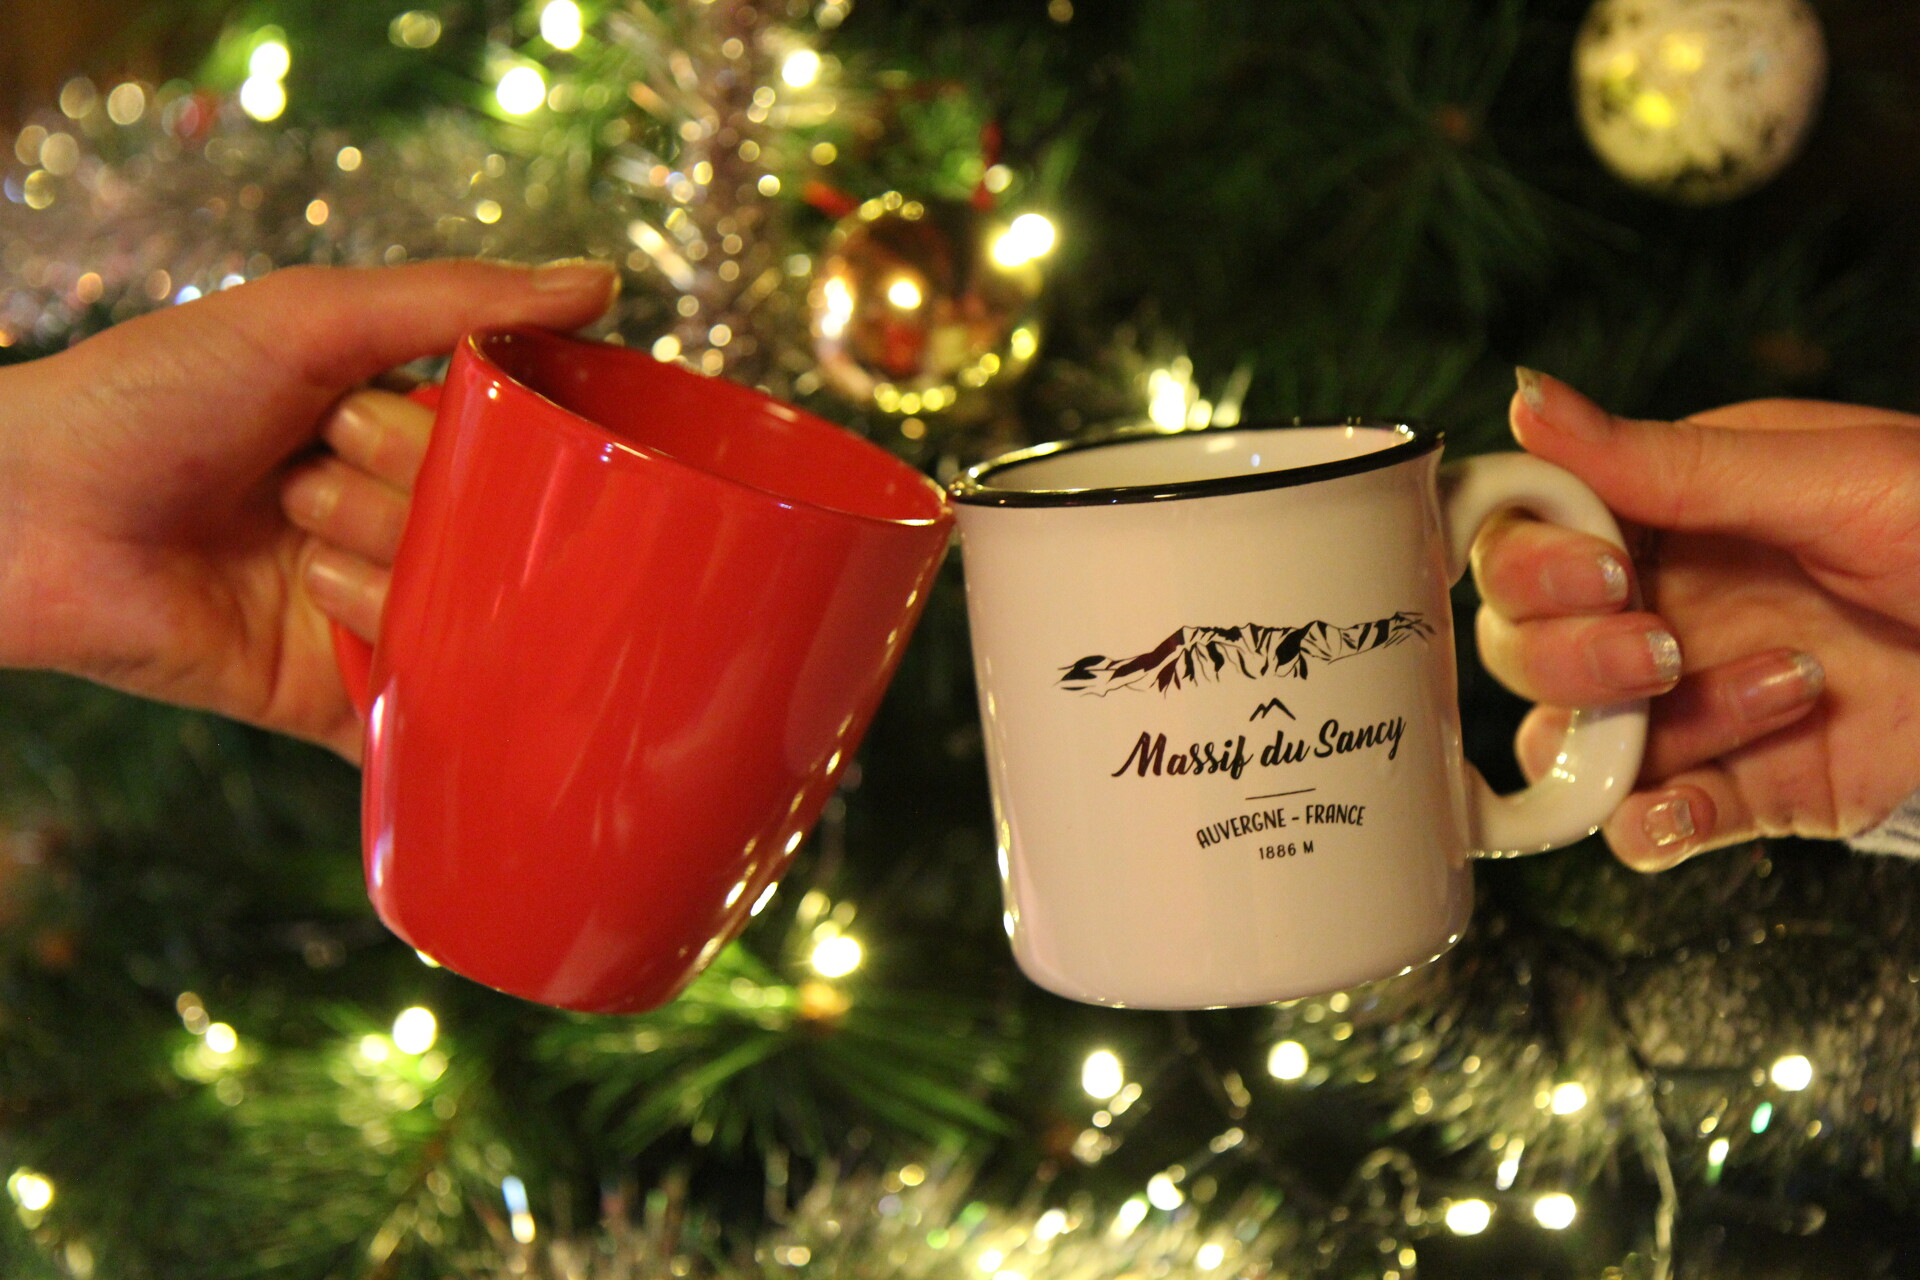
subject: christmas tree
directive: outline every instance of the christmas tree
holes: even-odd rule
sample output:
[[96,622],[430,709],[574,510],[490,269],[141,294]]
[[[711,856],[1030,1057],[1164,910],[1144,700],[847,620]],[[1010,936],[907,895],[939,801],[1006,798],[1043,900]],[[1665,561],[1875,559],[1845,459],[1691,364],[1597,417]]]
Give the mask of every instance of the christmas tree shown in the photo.
[[[648,1015],[568,1015],[496,994],[430,965],[376,922],[361,886],[355,773],[317,749],[44,674],[0,675],[0,1259],[18,1277],[827,1276],[1099,1280],[1127,1277],[1896,1276],[1920,1273],[1919,877],[1907,863],[1794,840],[1723,850],[1651,879],[1620,868],[1599,845],[1479,869],[1475,924],[1448,957],[1400,978],[1269,1008],[1174,1014],[1097,1009],[1050,997],[1018,975],[1005,944],[958,559],[948,565],[865,746],[777,894],[680,999]],[[171,32],[165,80],[127,74],[116,46],[11,128],[0,214],[0,358],[32,359],[122,319],[302,262],[376,264],[452,255],[618,260],[626,289],[598,335],[796,400],[945,479],[1005,447],[1149,421],[1168,426],[1362,414],[1439,424],[1455,454],[1502,447],[1514,363],[1550,370],[1620,411],[1661,418],[1766,394],[1915,408],[1920,272],[1910,221],[1920,8],[1852,0],[1756,5],[1733,47],[1690,28],[1688,0],[1641,6],[1665,34],[1643,67],[1604,42],[1584,0],[1129,0],[442,0],[402,11],[397,0],[152,0],[130,33]],[[1466,627],[1460,680],[1471,758],[1506,789],[1519,704],[1475,668]],[[1719,75],[1736,54],[1802,73],[1755,112],[1655,76]],[[905,325],[910,341],[871,341],[873,306],[969,314],[965,332]],[[911,267],[912,298],[864,288],[882,262]]]

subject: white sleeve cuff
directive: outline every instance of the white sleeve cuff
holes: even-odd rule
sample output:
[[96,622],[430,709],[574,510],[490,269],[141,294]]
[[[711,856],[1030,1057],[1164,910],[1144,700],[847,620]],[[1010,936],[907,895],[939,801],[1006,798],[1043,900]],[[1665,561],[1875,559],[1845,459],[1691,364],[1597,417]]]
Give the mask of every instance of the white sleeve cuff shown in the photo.
[[1920,858],[1920,791],[1910,796],[1881,824],[1848,840],[1846,844],[1858,851]]

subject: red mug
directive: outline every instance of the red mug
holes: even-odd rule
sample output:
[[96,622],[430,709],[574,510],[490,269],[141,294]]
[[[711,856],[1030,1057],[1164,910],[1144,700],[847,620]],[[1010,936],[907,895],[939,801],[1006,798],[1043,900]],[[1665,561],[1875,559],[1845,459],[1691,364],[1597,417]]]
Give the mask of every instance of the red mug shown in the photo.
[[468,978],[541,1003],[592,1012],[640,1011],[669,1001],[741,927],[784,870],[834,788],[890,680],[947,546],[952,517],[936,484],[879,447],[769,397],[616,347],[532,330],[469,334],[453,357],[396,562],[377,647],[335,629],[340,668],[365,722],[362,824],[367,885],[381,919],[425,955]]

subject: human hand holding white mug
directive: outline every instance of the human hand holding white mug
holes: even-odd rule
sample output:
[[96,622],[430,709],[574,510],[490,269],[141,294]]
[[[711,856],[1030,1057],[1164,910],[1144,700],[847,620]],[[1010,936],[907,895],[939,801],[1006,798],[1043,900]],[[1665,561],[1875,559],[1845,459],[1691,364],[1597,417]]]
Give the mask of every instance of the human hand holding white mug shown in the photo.
[[[1527,520],[1507,520],[1483,533],[1474,559],[1485,604],[1478,625],[1483,661],[1510,688],[1546,704],[1523,721],[1516,749],[1530,776],[1549,768],[1567,713],[1555,707],[1646,693],[1656,694],[1645,762],[1635,791],[1603,829],[1621,860],[1643,870],[1663,870],[1696,853],[1760,836],[1846,837],[1875,825],[1920,784],[1920,417],[1852,405],[1774,399],[1729,406],[1672,423],[1615,418],[1558,380],[1524,371],[1511,409],[1514,433],[1525,449],[1583,478],[1637,534],[1628,543],[1644,548],[1633,567],[1592,539]],[[1646,610],[1627,607],[1636,574]]]

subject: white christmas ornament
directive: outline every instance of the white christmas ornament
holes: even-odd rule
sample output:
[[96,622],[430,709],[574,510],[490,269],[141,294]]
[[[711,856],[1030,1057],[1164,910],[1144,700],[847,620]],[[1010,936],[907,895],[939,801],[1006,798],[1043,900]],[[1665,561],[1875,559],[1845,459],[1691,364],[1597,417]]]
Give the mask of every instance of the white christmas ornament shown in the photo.
[[1827,57],[1822,29],[1805,0],[1598,0],[1583,22],[1574,53],[1575,92],[1583,130],[1597,153],[1617,175],[1630,183],[1685,203],[1702,204],[1727,200],[1750,191],[1775,175],[1792,157],[1812,121],[1825,80]]

